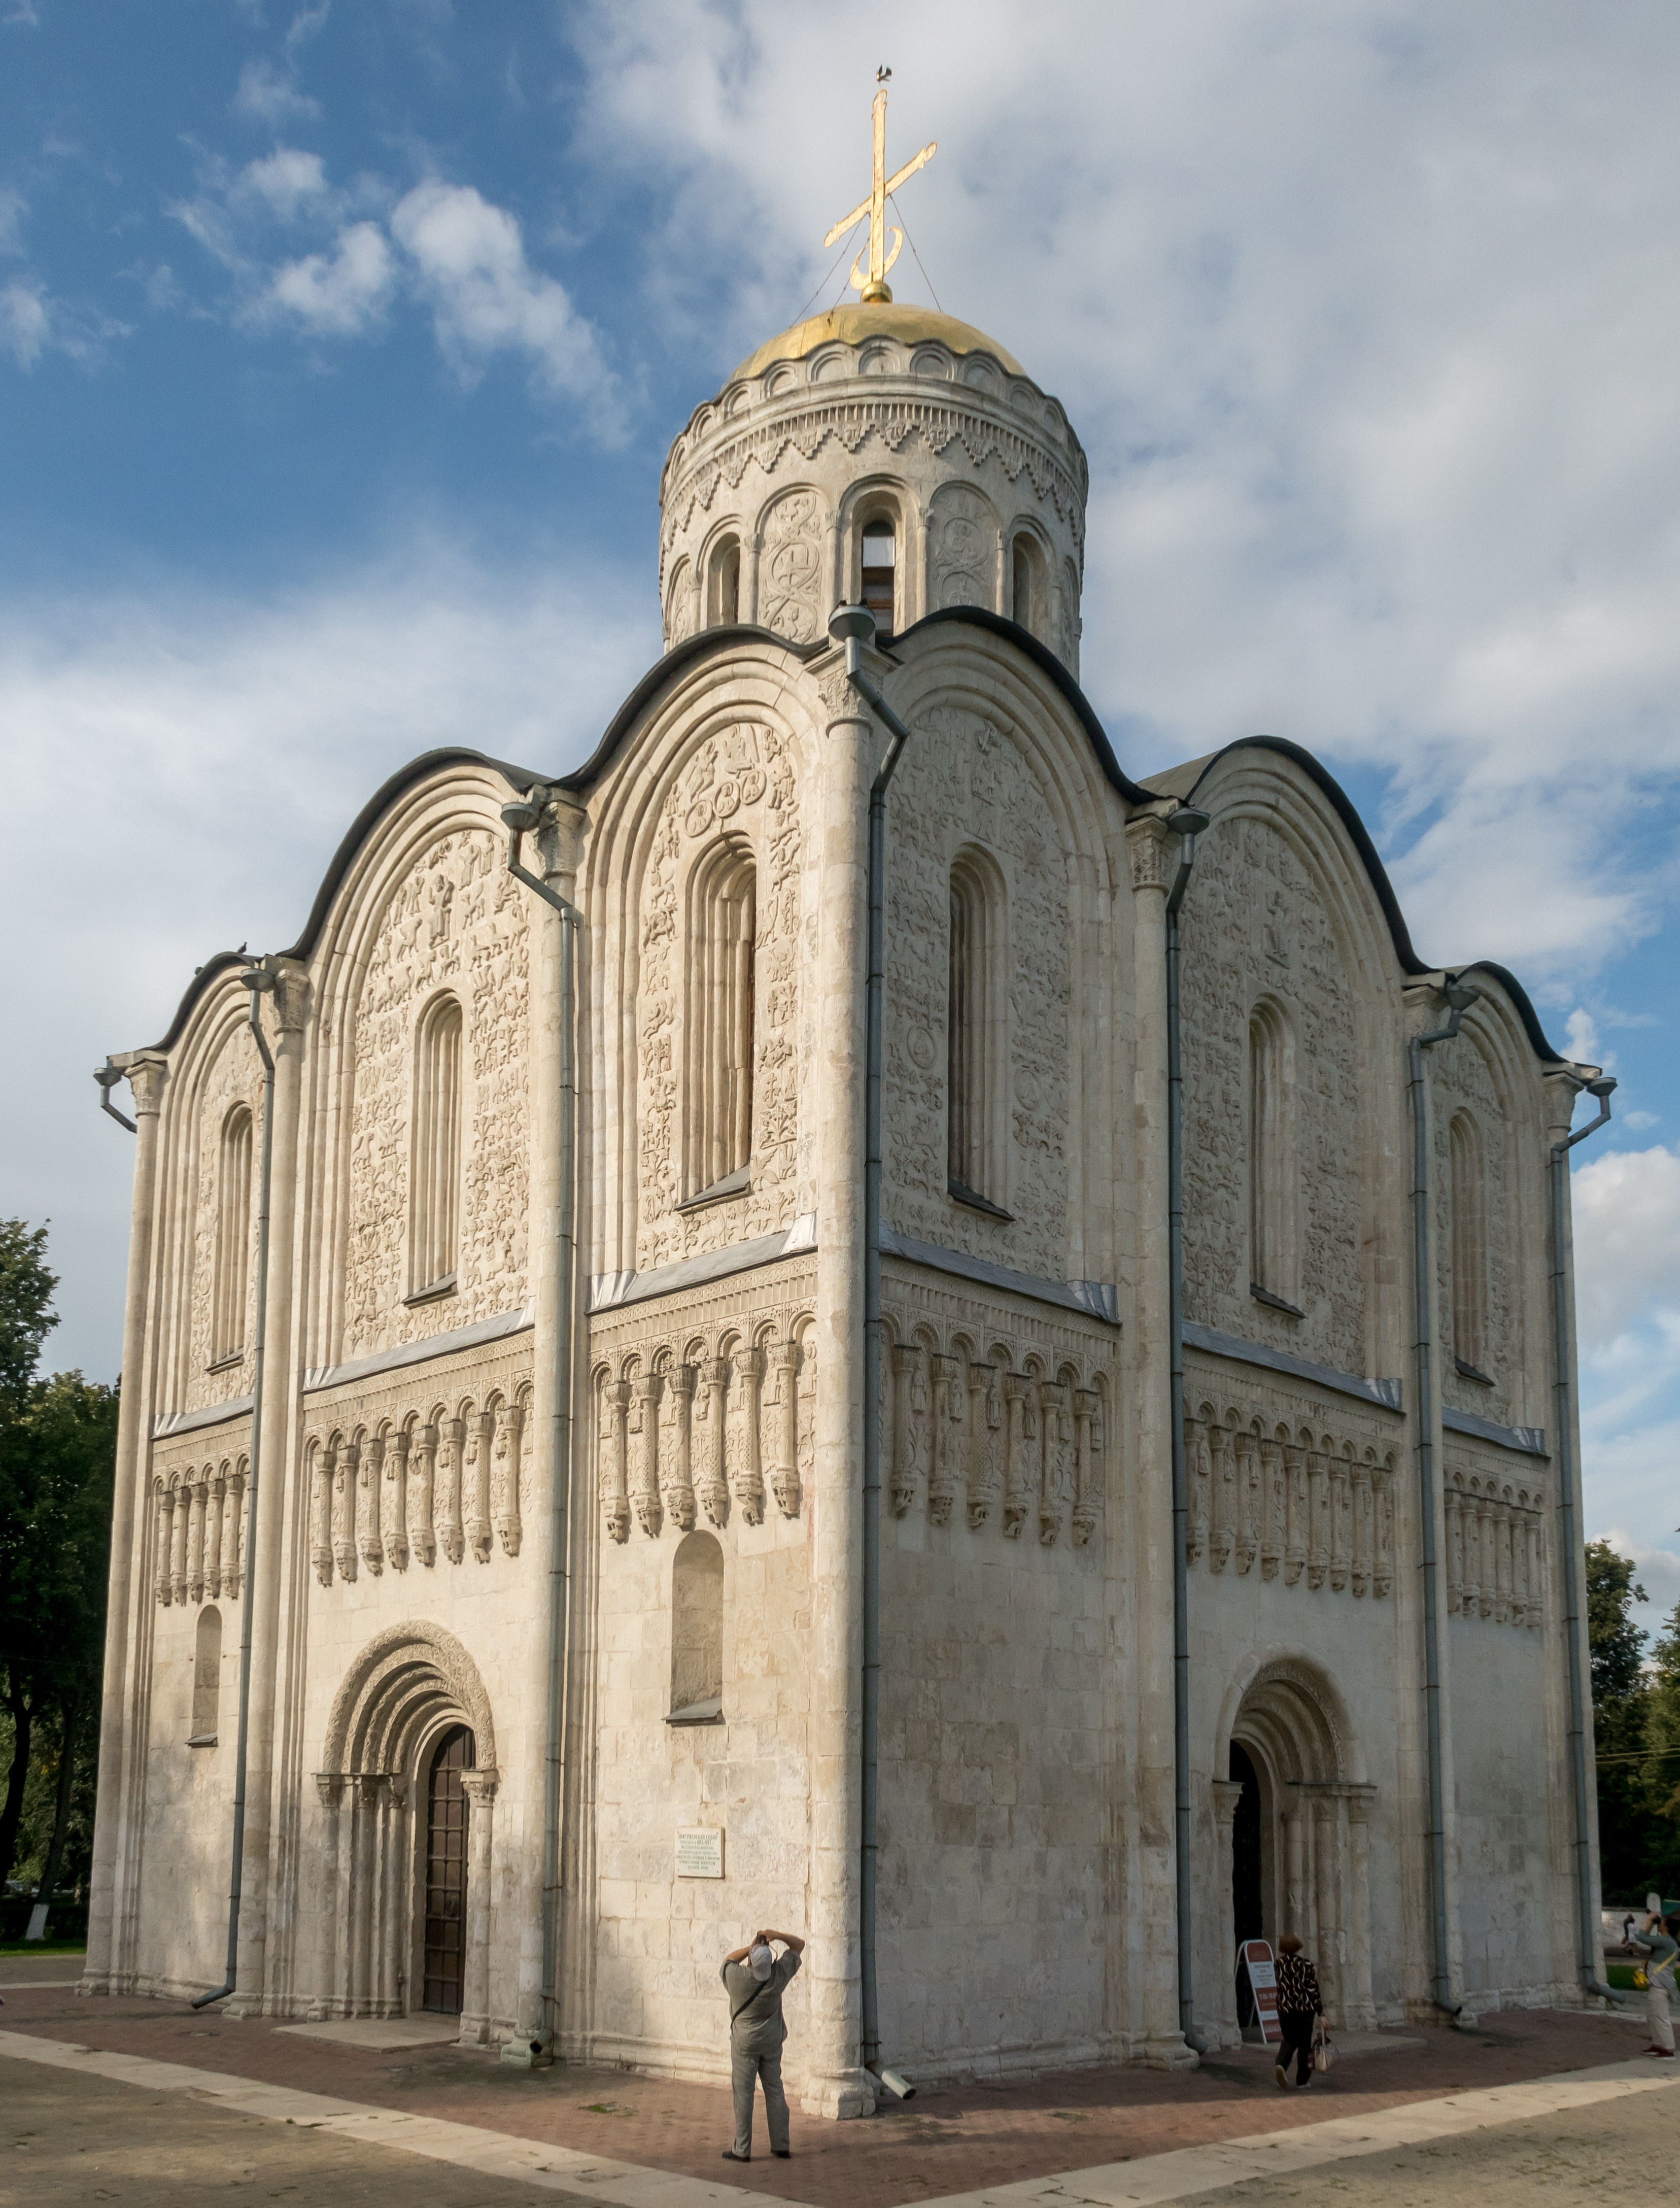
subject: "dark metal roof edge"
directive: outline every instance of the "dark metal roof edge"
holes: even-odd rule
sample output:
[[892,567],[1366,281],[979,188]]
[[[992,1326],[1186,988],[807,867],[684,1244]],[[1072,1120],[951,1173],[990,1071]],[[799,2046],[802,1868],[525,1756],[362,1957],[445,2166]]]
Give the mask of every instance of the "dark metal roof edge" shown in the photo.
[[[1414,976],[1440,970],[1419,958],[1390,879],[1359,812],[1334,776],[1313,754],[1290,741],[1263,734],[1233,741],[1212,755],[1184,798],[1188,799],[1228,753],[1251,748],[1269,749],[1296,763],[1328,799],[1353,842],[1381,904],[1402,970]],[[1455,971],[1482,971],[1497,980],[1513,1002],[1535,1053],[1545,1063],[1557,1065],[1570,1063],[1549,1043],[1528,993],[1509,969],[1493,962],[1479,960]]]
[[935,610],[893,639],[892,648],[895,651],[927,630],[943,624],[966,623],[1011,640],[1056,685],[1083,724],[1107,779],[1128,802],[1134,804],[1156,803],[1156,795],[1130,778],[1121,768],[1108,735],[1082,688],[1061,660],[1027,629],[1010,619],[981,607],[960,605]]
[[575,791],[585,789],[603,774],[631,729],[664,686],[693,663],[720,649],[743,640],[762,641],[805,661],[831,647],[826,637],[804,645],[758,625],[734,624],[705,628],[673,647],[655,662],[621,705],[591,755],[580,767],[552,780],[553,786]]
[[[533,771],[495,759],[472,748],[440,747],[421,754],[392,774],[364,805],[334,851],[297,941],[277,955],[290,958],[306,958],[316,942],[332,902],[348,870],[354,854],[381,815],[406,789],[443,765],[458,763],[482,765],[501,774],[514,789],[526,789],[546,778]],[[195,1004],[218,975],[245,962],[238,951],[217,952],[198,969],[183,996],[165,1036],[147,1049],[167,1053],[177,1041]]]

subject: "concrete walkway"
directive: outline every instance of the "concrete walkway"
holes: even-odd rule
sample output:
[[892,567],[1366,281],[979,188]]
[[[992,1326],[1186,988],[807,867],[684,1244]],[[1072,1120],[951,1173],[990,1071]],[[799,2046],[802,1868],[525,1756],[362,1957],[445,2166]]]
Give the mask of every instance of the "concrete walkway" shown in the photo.
[[[241,2024],[165,2002],[75,1999],[45,1988],[9,1997],[0,2031],[0,2072],[8,2116],[33,2096],[40,2137],[13,2150],[32,2158],[26,2198],[52,2201],[49,2169],[84,2189],[61,2197],[147,2202],[147,2139],[163,2184],[236,2186],[247,2163],[272,2196],[317,2186],[297,2157],[345,2157],[321,2169],[327,2197],[428,2205],[468,2199],[481,2208],[555,2199],[645,2208],[757,2201],[813,2208],[1047,2208],[1164,2202],[1239,2190],[1241,2198],[1349,2200],[1348,2184],[1380,2185],[1383,2169],[1483,2158],[1489,2139],[1540,2157],[1534,2186],[1508,2196],[1515,2208],[1583,2196],[1546,2187],[1546,2173],[1626,2165],[1622,2140],[1663,2111],[1653,2143],[1672,2133],[1674,2069],[1630,2056],[1642,2036],[1621,2020],[1527,2011],[1489,2019],[1476,2033],[1393,2034],[1305,2095],[1277,2092],[1264,2055],[1247,2049],[1184,2074],[1123,2069],[934,2091],[873,2122],[836,2126],[795,2118],[794,2160],[724,2165],[729,2097],[717,2088],[567,2067],[535,2074],[503,2070],[488,2054],[448,2047],[357,2048],[255,2020]],[[102,2138],[120,2145],[128,2102],[136,2156],[121,2162],[119,2192],[88,2189],[87,2154]],[[204,2145],[177,2158],[169,2141],[201,2126]],[[81,2125],[81,2092],[97,2093],[101,2115]],[[1394,2201],[1424,2200],[1413,2175]],[[1479,2208],[1497,2199],[1476,2179]]]

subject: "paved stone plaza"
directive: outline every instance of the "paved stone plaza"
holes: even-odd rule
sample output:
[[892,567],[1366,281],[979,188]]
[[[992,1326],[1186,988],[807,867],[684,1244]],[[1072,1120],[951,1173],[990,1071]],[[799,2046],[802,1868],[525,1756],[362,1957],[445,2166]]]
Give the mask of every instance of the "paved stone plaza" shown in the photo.
[[723,2171],[717,2157],[729,2131],[727,2092],[597,2067],[514,2073],[486,2052],[446,2045],[367,2049],[156,2000],[81,2000],[64,1983],[21,1985],[1,1966],[0,2069],[12,2159],[0,2202],[190,2200],[198,2190],[460,2208],[587,2199],[624,2208],[757,2199],[824,2208],[887,2208],[934,2200],[955,2208],[1035,2208],[1037,2203],[1318,2199],[1425,2207],[1473,2188],[1485,2205],[1629,2199],[1669,2158],[1677,2115],[1669,2070],[1637,2059],[1643,2036],[1632,2019],[1537,2011],[1491,2015],[1475,2031],[1372,2034],[1308,2096],[1278,2093],[1260,2049],[1233,2050],[1189,2073],[1111,2068],[923,2092],[910,2106],[846,2127],[795,2117],[793,2161]]

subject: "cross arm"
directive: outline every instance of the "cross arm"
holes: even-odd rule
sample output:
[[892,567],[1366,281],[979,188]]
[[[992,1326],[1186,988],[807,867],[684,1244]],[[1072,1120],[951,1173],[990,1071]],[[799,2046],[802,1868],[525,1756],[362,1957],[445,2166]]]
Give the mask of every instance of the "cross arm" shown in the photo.
[[[884,195],[891,195],[909,177],[921,169],[937,151],[937,141],[932,141],[897,171],[884,186]],[[867,211],[869,203],[866,201],[860,213]]]

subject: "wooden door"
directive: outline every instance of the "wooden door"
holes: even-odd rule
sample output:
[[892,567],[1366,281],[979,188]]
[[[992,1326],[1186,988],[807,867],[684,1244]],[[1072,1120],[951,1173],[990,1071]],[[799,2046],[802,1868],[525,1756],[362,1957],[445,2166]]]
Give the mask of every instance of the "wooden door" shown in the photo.
[[468,1806],[460,1773],[475,1767],[475,1743],[471,1731],[459,1725],[443,1735],[433,1754],[428,1776],[423,1941],[423,2009],[455,2015],[462,2010],[467,1898]]

